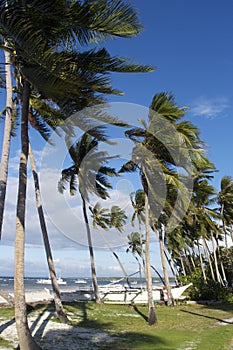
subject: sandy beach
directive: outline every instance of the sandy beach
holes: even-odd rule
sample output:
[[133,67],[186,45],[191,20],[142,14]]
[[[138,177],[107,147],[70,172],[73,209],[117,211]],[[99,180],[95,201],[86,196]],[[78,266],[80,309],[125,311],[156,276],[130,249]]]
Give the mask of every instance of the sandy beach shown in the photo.
[[[67,350],[65,349],[74,350],[87,350],[102,349],[103,344],[110,343],[115,340],[114,336],[110,336],[106,333],[93,328],[80,327],[67,325],[51,321],[50,319],[54,316],[50,311],[44,311],[46,312],[30,315],[28,317],[28,322],[33,336],[42,347],[45,350],[56,350],[60,349]],[[4,321],[0,318],[0,333],[2,338],[13,343],[11,347],[16,348],[18,344],[16,327],[14,320]],[[0,346],[0,350],[8,350],[10,349]]]
[[[97,349],[101,349],[104,343],[114,341],[114,337],[109,336],[107,333],[97,330],[93,328],[77,327],[51,321],[52,318],[57,316],[54,312],[45,311],[41,313],[34,311],[28,315],[28,323],[34,337],[43,348],[48,350],[67,349],[72,350]],[[0,311],[0,333],[2,338],[8,341],[12,342],[12,348],[16,348],[18,343],[16,327],[14,319],[7,321],[2,317]],[[26,302],[30,304],[41,303],[47,303],[53,300],[53,295],[49,289],[44,288],[40,291],[28,292],[25,293]],[[92,296],[90,293],[81,293],[76,291],[61,292],[62,301],[70,301],[90,300]],[[7,305],[7,300],[0,296],[0,308]],[[0,350],[8,350],[10,349],[0,346]],[[81,318],[77,316],[75,321],[80,322]],[[13,293],[9,293],[13,297]]]
[[[49,302],[53,300],[53,294],[50,289],[44,288],[40,290],[42,291],[35,291],[25,292],[25,298],[27,303],[45,302]],[[70,290],[72,291],[65,291],[61,292],[61,297],[62,301],[66,302],[79,301],[85,301],[92,300],[93,298],[93,293],[87,291],[87,292],[74,291]],[[0,306],[3,305],[7,304],[7,300],[4,298],[0,296]],[[14,297],[14,293],[9,293],[12,298]]]

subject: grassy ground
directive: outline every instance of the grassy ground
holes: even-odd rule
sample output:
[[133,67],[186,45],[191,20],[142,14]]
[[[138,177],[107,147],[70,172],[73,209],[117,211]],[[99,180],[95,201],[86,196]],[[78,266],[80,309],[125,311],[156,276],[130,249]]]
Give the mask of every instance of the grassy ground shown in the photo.
[[[103,350],[111,349],[120,350],[153,350],[151,349],[161,350],[233,350],[233,319],[233,305],[228,305],[218,304],[210,306],[200,305],[184,305],[171,308],[163,305],[157,305],[156,310],[158,321],[156,325],[149,327],[146,321],[147,310],[146,306],[111,305],[109,304],[100,305],[90,302],[88,303],[78,303],[66,304],[65,307],[69,315],[73,322],[73,326],[91,327],[105,332],[112,337],[111,343],[102,343],[96,348]],[[10,321],[13,315],[12,309],[0,309],[0,317]],[[42,307],[37,306],[33,312],[40,312],[52,309],[52,305]],[[0,348],[7,345],[2,343],[0,338]],[[12,348],[9,343],[9,348]]]

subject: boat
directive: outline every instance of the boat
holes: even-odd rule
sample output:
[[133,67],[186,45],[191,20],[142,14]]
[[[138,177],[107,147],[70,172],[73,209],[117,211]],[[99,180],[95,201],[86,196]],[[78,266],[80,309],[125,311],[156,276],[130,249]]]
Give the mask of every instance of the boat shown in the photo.
[[85,284],[88,282],[86,280],[82,279],[78,279],[74,281],[74,283],[79,284]]
[[[51,279],[50,278],[48,279],[40,279],[36,281],[36,284],[40,284],[51,285],[52,283]],[[65,285],[68,283],[61,278],[58,278],[57,281],[58,284],[61,285]]]
[[[103,302],[118,303],[124,303],[129,304],[133,303],[137,304],[142,303],[148,303],[148,293],[146,288],[130,288],[122,286],[116,288],[112,286],[108,286],[99,287],[100,297]],[[153,298],[154,302],[167,301],[167,292],[164,286],[157,286],[152,288]],[[184,286],[179,287],[175,286],[171,288],[171,292],[173,297],[176,301],[185,299],[182,295],[186,289],[190,287],[192,283]]]

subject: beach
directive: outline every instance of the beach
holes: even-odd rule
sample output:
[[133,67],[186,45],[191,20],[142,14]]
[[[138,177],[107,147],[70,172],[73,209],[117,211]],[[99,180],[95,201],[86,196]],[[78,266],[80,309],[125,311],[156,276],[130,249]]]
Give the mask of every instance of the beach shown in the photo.
[[[65,284],[59,285],[59,289],[61,294],[62,301],[67,302],[85,300],[92,300],[93,296],[91,284],[91,279],[86,278],[79,283],[75,283],[76,280],[73,278],[64,279]],[[41,284],[37,282],[41,279],[39,278],[25,278],[25,298],[27,303],[45,302],[49,302],[53,300],[53,292],[51,284]],[[9,294],[13,299],[14,295],[14,282],[12,277],[0,277],[0,291],[4,294]],[[7,300],[0,296],[0,304],[6,304]],[[105,279],[100,280],[100,285],[103,284],[109,283],[109,280]]]

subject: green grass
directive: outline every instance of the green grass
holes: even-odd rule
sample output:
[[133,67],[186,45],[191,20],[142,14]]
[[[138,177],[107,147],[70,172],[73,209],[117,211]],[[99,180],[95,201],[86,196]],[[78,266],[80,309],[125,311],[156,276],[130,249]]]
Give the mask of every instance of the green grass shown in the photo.
[[106,331],[119,337],[119,341],[114,343],[101,349],[136,349],[141,350],[148,349],[171,350],[187,348],[201,350],[228,350],[233,349],[233,346],[230,345],[233,339],[232,324],[218,325],[219,321],[233,317],[233,305],[217,305],[213,306],[195,305],[188,305],[178,306],[171,308],[164,306],[156,306],[156,311],[158,319],[157,325],[149,326],[146,321],[147,310],[147,306],[137,306],[136,311],[132,306],[120,305],[97,305],[93,303],[83,304],[77,304],[67,305],[66,309],[72,317],[76,324],[87,327],[94,327]]
[[14,348],[13,343],[4,339],[3,340],[0,336],[0,350],[2,347],[12,349]]
[[[156,310],[158,321],[156,325],[150,326],[146,323],[147,310],[147,306],[139,306],[135,307],[126,305],[114,305],[110,304],[98,305],[92,302],[86,303],[70,303],[65,304],[65,308],[75,327],[81,326],[94,328],[105,332],[113,337],[112,342],[100,344],[96,349],[107,350],[169,350],[183,350],[187,349],[194,350],[233,350],[233,328],[232,324],[219,325],[218,322],[225,319],[229,319],[233,317],[233,305],[216,304],[212,306],[202,305],[186,305],[176,306],[172,308],[161,305],[156,305]],[[13,309],[0,309],[0,318],[8,320],[13,317]],[[43,307],[37,306],[32,313],[41,313],[45,310],[53,311],[52,305],[44,305]],[[0,347],[8,344],[3,344],[3,340],[0,337]],[[57,318],[52,320],[58,322]]]

